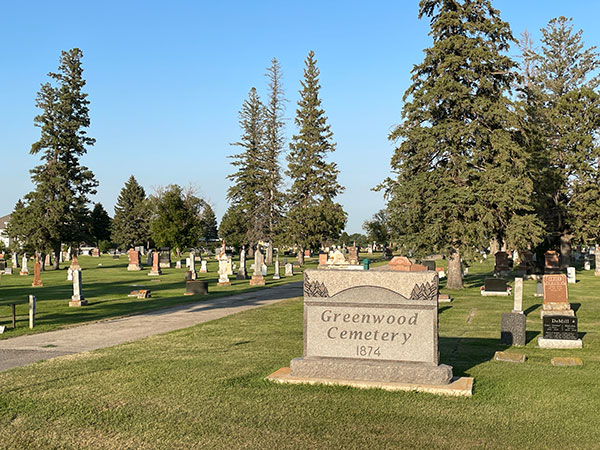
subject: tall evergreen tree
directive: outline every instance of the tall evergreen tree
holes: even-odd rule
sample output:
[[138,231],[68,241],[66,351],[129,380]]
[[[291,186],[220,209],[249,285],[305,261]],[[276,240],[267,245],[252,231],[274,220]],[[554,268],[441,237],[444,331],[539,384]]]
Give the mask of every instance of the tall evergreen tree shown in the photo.
[[598,160],[600,153],[597,138],[600,128],[600,99],[597,92],[600,81],[596,71],[600,66],[600,58],[595,47],[585,49],[581,30],[575,32],[570,19],[560,17],[551,20],[542,31],[541,50],[536,52],[531,42],[524,41],[522,46],[523,54],[522,70],[527,80],[524,90],[524,97],[527,108],[532,146],[531,150],[536,156],[536,171],[538,191],[538,210],[546,225],[551,238],[558,238],[563,266],[570,265],[571,243],[573,239],[578,243],[595,240],[600,233],[600,223],[596,220],[588,221],[599,212],[596,205],[599,195],[597,182]]
[[203,240],[207,241],[214,240],[218,239],[218,233],[216,216],[212,207],[207,203],[205,203],[200,219],[201,235]]
[[43,84],[37,96],[36,106],[43,111],[34,119],[35,125],[41,129],[40,139],[32,145],[30,154],[41,154],[42,164],[31,170],[35,190],[25,196],[25,208],[26,220],[35,230],[37,245],[43,245],[52,249],[55,255],[54,264],[55,269],[59,267],[59,254],[62,243],[77,243],[85,238],[88,224],[89,212],[87,206],[89,194],[94,194],[97,183],[91,170],[81,164],[80,159],[87,151],[87,147],[94,145],[95,140],[87,135],[86,130],[90,124],[87,94],[83,92],[85,84],[81,62],[83,55],[80,49],[75,48],[61,53],[58,71],[47,74],[55,82]]
[[249,243],[246,236],[247,224],[245,220],[245,215],[244,211],[238,210],[239,206],[231,204],[223,216],[220,222],[218,232],[219,238],[224,239],[228,244],[238,248]]
[[197,205],[200,205],[200,199],[194,198],[185,195],[182,188],[177,185],[170,185],[153,198],[154,216],[150,224],[150,228],[153,240],[159,246],[170,247],[175,249],[178,256],[181,256],[181,251],[187,248],[195,246],[198,241],[198,237],[201,233],[200,222]]
[[243,223],[246,243],[255,244],[267,238],[269,218],[268,206],[265,200],[265,188],[268,175],[264,168],[264,107],[258,96],[256,89],[252,88],[249,93],[249,97],[245,100],[239,113],[239,122],[242,133],[241,140],[231,145],[242,147],[241,153],[230,156],[233,160],[231,164],[238,170],[227,177],[234,182],[228,189],[227,197],[232,207],[230,212],[243,215],[236,222]]
[[272,245],[267,246],[266,264],[272,264],[273,256],[273,241],[281,221],[284,202],[284,196],[281,190],[282,180],[279,159],[284,149],[285,140],[284,129],[285,98],[282,83],[282,73],[280,65],[276,58],[273,58],[266,74],[269,81],[269,89],[268,100],[264,109],[264,155],[262,162],[267,175],[266,195],[264,199],[268,215],[265,240]]
[[90,234],[96,247],[100,246],[100,241],[109,241],[111,236],[111,219],[101,203],[96,203],[90,215]]
[[131,248],[138,245],[146,245],[150,238],[150,232],[149,227],[150,217],[144,188],[139,184],[132,174],[120,192],[114,209],[115,211],[112,227],[111,240],[123,250]]
[[525,240],[535,240],[542,230],[531,208],[532,181],[528,171],[528,156],[523,147],[518,118],[508,97],[511,85],[515,81],[514,62],[504,54],[514,40],[508,24],[500,19],[499,13],[488,0],[420,0],[419,18],[427,17],[430,21],[433,46],[425,51],[425,60],[413,69],[412,84],[404,95],[403,122],[390,135],[390,140],[400,141],[390,164],[398,179],[386,181],[389,218],[394,236],[402,244],[419,252],[438,251],[448,255],[448,288],[463,288],[461,258],[467,257],[474,247],[486,245],[490,238],[513,239],[522,245]]
[[338,183],[337,178],[339,172],[334,162],[326,162],[326,155],[335,150],[335,144],[332,139],[333,135],[321,105],[319,75],[314,52],[310,51],[305,62],[304,78],[301,82],[300,98],[296,112],[295,123],[298,128],[298,133],[292,137],[289,147],[287,175],[291,178],[292,185],[287,196],[288,211],[285,223],[285,229],[288,239],[299,246],[299,260],[303,263],[304,249],[317,249],[322,245],[338,238],[346,223],[346,214],[340,204],[334,202],[335,197],[345,189]]

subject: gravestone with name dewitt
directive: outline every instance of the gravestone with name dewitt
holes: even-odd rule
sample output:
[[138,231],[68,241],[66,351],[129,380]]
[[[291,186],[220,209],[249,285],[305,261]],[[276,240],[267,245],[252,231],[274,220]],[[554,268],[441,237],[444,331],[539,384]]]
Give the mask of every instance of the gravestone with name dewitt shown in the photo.
[[[308,270],[304,271],[304,356],[292,360],[289,368],[283,368],[268,378],[279,382],[342,384],[361,387],[377,387],[393,390],[419,390],[456,395],[471,395],[472,378],[463,378],[453,382],[452,367],[439,362],[438,337],[438,275],[431,271],[420,272],[329,270]],[[457,390],[456,382],[463,387]]]
[[543,323],[543,330],[542,337],[538,338],[538,346],[541,348],[582,348],[582,341],[578,338],[577,325],[577,319],[569,301],[568,294],[567,277],[563,274],[553,274],[549,275],[544,275],[542,280],[544,293],[544,297],[543,308],[541,312]]

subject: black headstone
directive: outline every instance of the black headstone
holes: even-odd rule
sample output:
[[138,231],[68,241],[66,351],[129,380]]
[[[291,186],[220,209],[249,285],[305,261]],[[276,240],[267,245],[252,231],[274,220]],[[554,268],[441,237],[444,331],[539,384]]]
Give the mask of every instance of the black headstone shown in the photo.
[[526,318],[525,314],[517,313],[503,313],[501,320],[501,343],[503,344],[519,346],[525,346],[526,342]]
[[577,318],[572,316],[547,315],[543,317],[543,339],[550,339],[573,340],[578,340]]
[[6,263],[4,259],[0,259],[0,271],[4,271],[6,267]]
[[488,278],[490,279],[485,279],[484,288],[486,292],[507,292],[507,284],[505,279],[497,278]]
[[208,295],[208,283],[204,281],[195,280],[193,281],[186,281],[186,295]]
[[429,270],[434,271],[436,270],[436,262],[432,260],[424,260],[426,261],[422,261],[422,265],[426,267],[428,271]]
[[192,271],[188,270],[187,272],[186,270],[185,277],[185,281],[188,282],[186,281],[191,281],[193,280],[192,275]]

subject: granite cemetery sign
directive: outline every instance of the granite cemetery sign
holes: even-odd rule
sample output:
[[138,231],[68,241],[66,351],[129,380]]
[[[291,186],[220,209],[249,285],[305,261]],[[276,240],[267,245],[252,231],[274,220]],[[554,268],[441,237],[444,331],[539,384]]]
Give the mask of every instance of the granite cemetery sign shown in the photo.
[[[472,379],[463,378],[452,384],[452,367],[439,363],[438,338],[438,275],[430,271],[416,272],[328,270],[308,270],[304,271],[304,357],[292,359],[289,369],[284,368],[269,377],[273,380],[284,382],[319,382],[367,387],[375,386],[387,389],[413,389],[449,393],[453,395],[471,395]],[[459,381],[462,387],[457,391],[455,385]]]

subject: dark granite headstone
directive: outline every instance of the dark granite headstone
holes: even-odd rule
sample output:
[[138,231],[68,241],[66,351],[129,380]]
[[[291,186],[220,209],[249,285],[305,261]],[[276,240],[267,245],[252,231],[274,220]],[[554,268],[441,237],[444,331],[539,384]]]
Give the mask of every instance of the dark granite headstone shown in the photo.
[[495,278],[488,278],[490,279],[485,279],[484,288],[486,292],[507,292],[507,283],[505,279]]
[[435,271],[436,269],[436,262],[432,260],[425,260],[427,261],[422,261],[422,263],[421,264],[427,268],[427,270]]
[[0,259],[0,272],[4,272],[6,267],[6,263],[4,259]]
[[208,295],[208,283],[204,281],[195,280],[193,281],[186,281],[186,290],[185,295]]
[[547,315],[543,317],[543,339],[550,339],[573,340],[578,340],[577,317],[553,315]]
[[526,342],[526,316],[521,313],[503,313],[501,320],[501,343],[506,345],[525,346]]

